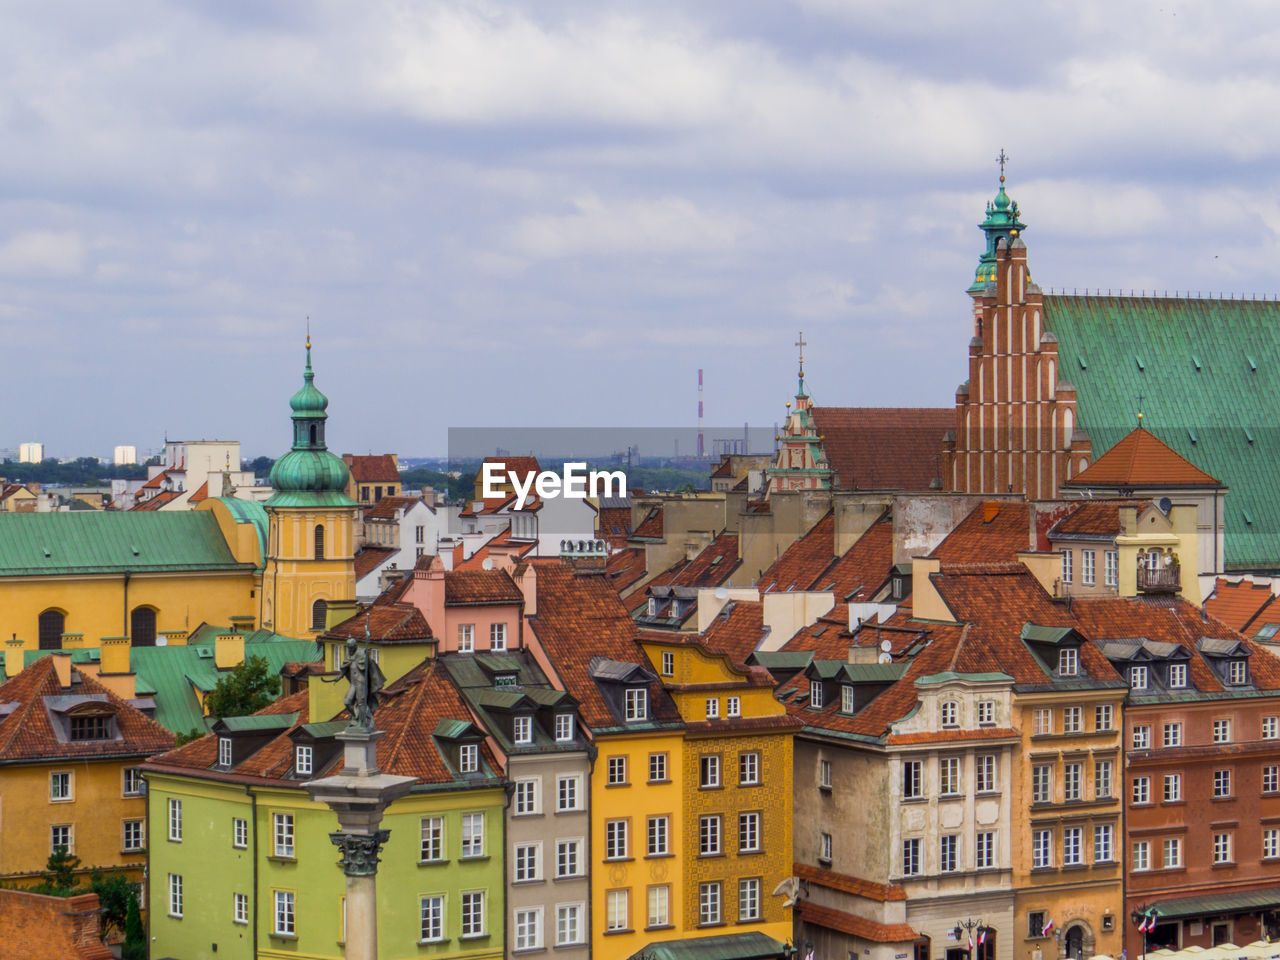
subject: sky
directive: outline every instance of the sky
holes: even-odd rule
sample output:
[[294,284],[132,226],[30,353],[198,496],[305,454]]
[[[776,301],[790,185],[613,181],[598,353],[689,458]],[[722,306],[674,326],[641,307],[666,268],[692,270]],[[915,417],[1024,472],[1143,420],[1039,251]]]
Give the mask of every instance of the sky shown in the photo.
[[995,5],[824,0],[326,2],[75,0],[57,4],[5,4],[0,25],[0,330],[8,403],[0,449],[39,439],[49,456],[108,455],[117,443],[155,451],[165,439],[239,438],[245,456],[280,454],[289,445],[288,397],[299,384],[308,317],[318,386],[330,397],[329,444],[337,451],[443,455],[449,427],[693,426],[701,367],[707,427],[778,422],[794,386],[796,332],[804,330],[808,384],[818,404],[949,406],[967,368],[971,277],[984,241],[976,226],[997,185],[996,154],[1008,151],[1008,190],[1022,210],[1032,275],[1043,287],[1280,293],[1280,125],[1271,122],[1280,96],[1280,21],[1268,3],[1058,2]]

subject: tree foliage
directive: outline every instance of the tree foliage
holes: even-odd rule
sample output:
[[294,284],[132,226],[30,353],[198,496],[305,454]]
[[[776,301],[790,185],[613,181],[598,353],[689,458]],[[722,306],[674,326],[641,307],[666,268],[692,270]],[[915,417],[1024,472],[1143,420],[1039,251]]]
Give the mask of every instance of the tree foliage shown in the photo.
[[130,902],[136,902],[135,884],[123,873],[116,871],[103,874],[95,870],[91,875],[90,889],[98,895],[102,910],[101,921],[101,929],[104,937],[113,929],[125,930]]
[[205,704],[208,715],[214,717],[243,716],[256,712],[274,701],[281,691],[281,680],[279,676],[270,674],[268,662],[260,656],[252,655],[229,673],[220,678],[215,688],[206,699]]
[[58,845],[48,858],[46,865],[47,872],[44,876],[45,884],[60,895],[64,895],[68,891],[72,890],[76,883],[75,872],[80,866],[80,858],[70,854],[65,846]]
[[175,747],[179,747],[198,739],[206,735],[207,731],[197,728],[193,728],[185,733],[178,733],[175,737]]
[[122,951],[122,960],[147,960],[148,947],[143,926],[141,921],[139,904],[136,896],[131,892],[129,896],[124,931],[124,941]]

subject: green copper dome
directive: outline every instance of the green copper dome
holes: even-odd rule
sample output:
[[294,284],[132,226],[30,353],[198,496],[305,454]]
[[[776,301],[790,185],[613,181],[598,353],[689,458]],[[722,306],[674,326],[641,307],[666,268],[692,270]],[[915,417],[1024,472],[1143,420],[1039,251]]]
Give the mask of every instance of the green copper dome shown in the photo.
[[270,481],[274,491],[265,506],[281,507],[354,506],[354,502],[344,492],[350,477],[348,468],[342,460],[327,450],[324,435],[327,418],[327,398],[315,387],[310,354],[310,342],[308,337],[303,387],[291,397],[294,442],[291,450],[275,462],[270,473]]
[[1025,229],[1025,225],[1019,220],[1020,212],[1017,203],[1010,198],[1005,190],[1005,180],[1002,172],[997,196],[986,206],[986,219],[978,225],[986,235],[987,245],[980,257],[973,284],[967,289],[970,294],[981,293],[987,283],[996,282],[996,245],[1001,238],[1008,239]]

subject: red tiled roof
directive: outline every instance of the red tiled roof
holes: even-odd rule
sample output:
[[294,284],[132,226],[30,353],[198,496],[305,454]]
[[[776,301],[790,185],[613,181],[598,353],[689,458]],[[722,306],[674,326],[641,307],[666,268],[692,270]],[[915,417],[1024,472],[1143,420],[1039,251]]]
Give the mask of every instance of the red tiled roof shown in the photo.
[[956,427],[954,408],[814,407],[811,411],[827,458],[835,473],[833,483],[837,489],[900,490],[925,491],[941,484],[941,459],[943,435]]
[[769,634],[763,623],[763,602],[730,601],[702,634],[701,640],[709,650],[727,654],[734,663],[743,664]]
[[[515,493],[506,493],[497,497],[480,500],[468,500],[465,507],[460,513],[460,517],[470,517],[496,513],[509,504],[514,505],[516,498]],[[529,504],[537,498],[531,494],[529,498]],[[477,502],[481,506],[477,509],[475,505]]]
[[663,528],[664,521],[663,516],[664,512],[661,505],[653,506],[631,534],[631,538],[662,539],[664,535]]
[[401,477],[396,467],[396,458],[390,454],[383,455],[343,456],[348,463],[351,475],[355,483],[400,483]]
[[825,887],[880,902],[905,901],[909,898],[904,888],[897,884],[884,884],[797,862],[793,866],[793,874],[798,878],[808,880]]
[[1125,506],[1133,506],[1141,510],[1152,502],[1148,500],[1114,499],[1103,499],[1086,501],[1051,527],[1048,534],[1050,540],[1058,535],[1089,536],[1110,539],[1120,534],[1120,507]]
[[1015,562],[1017,553],[1034,549],[1031,510],[1027,503],[1019,501],[988,501],[975,508],[935,549],[929,556],[945,563]]
[[1219,577],[1215,582],[1214,592],[1203,602],[1206,612],[1227,624],[1233,629],[1244,632],[1264,610],[1274,602],[1275,598],[1268,585],[1256,583],[1248,580],[1232,581]]
[[597,516],[597,535],[604,540],[614,549],[621,549],[625,547],[626,541],[630,535],[630,520],[631,512],[629,507],[609,507],[599,509]]
[[616,551],[609,556],[606,563],[606,572],[613,587],[620,593],[643,577],[646,572],[645,564],[646,558],[644,548],[628,548]]
[[[72,668],[72,688],[64,689],[59,682],[52,654],[36,661],[0,686],[0,704],[17,703],[17,707],[0,721],[0,763],[27,760],[88,760],[102,758],[147,756],[170,748],[175,740],[173,735],[92,677],[82,675]],[[44,697],[90,696],[109,706],[114,713],[119,739],[105,740],[63,741],[57,736]]]
[[1169,487],[1221,487],[1221,482],[1200,469],[1142,427],[1138,427],[1129,433],[1086,469],[1062,485],[1080,487],[1164,488]]
[[508,574],[501,570],[455,570],[445,572],[445,606],[464,605],[510,604],[523,602],[523,594]]
[[193,504],[201,502],[208,498],[208,482],[207,480],[189,497],[188,502]]
[[422,502],[422,497],[390,496],[385,496],[372,506],[366,509],[364,516],[366,520],[373,519],[373,520],[396,519],[396,511],[401,508],[406,510],[416,503]]
[[399,602],[386,602],[378,600],[363,611],[332,627],[324,633],[329,638],[362,640],[366,637],[382,642],[420,642],[433,636],[430,627],[419,609],[412,604]]
[[159,489],[166,478],[168,474],[168,470],[161,470],[154,476],[150,478],[142,485],[141,490],[152,489]]
[[858,599],[868,599],[888,578],[892,564],[892,520],[887,510],[840,558],[835,557],[835,519],[830,511],[804,536],[792,544],[774,564],[760,576],[758,582],[762,591],[830,591],[835,593],[837,604]]
[[[715,587],[724,584],[741,562],[738,556],[738,535],[723,532],[691,559],[681,559],[651,580],[647,586]],[[642,593],[636,593],[631,609],[635,610],[647,602]]]
[[[503,464],[506,474],[514,473],[522,482],[531,474],[538,474],[541,470],[539,462],[535,456],[489,456],[484,459],[483,463]],[[509,482],[508,478],[504,477],[504,482]]]
[[710,474],[710,478],[724,478],[734,476],[731,458],[724,455],[716,468]]
[[356,580],[361,579],[379,567],[399,551],[393,548],[370,546],[365,546],[354,555],[354,565]]
[[502,556],[509,556],[518,560],[522,558],[537,546],[537,541],[513,541],[509,527],[482,546],[470,557],[454,566],[454,571],[485,570],[484,563],[501,551]]
[[179,494],[173,491],[164,491],[134,507],[135,510],[142,511],[154,511],[177,498]]
[[796,914],[809,924],[827,929],[835,930],[877,943],[908,943],[916,940],[918,936],[909,924],[885,924],[801,899],[795,906]]
[[995,739],[1019,738],[1019,732],[1011,728],[993,728],[965,729],[950,729],[899,734],[889,734],[885,741],[890,744],[908,744],[981,741]]

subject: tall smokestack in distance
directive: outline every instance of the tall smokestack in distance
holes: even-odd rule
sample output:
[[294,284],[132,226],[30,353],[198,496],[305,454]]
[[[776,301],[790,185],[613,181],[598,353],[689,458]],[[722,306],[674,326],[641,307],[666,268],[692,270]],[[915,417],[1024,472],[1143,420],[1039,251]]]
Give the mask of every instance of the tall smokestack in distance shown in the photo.
[[742,453],[745,455],[750,453],[749,442],[749,426],[748,422],[744,422],[743,444]]
[[703,408],[703,369],[699,367],[698,374],[698,423],[697,446],[697,457],[701,459],[704,455]]

